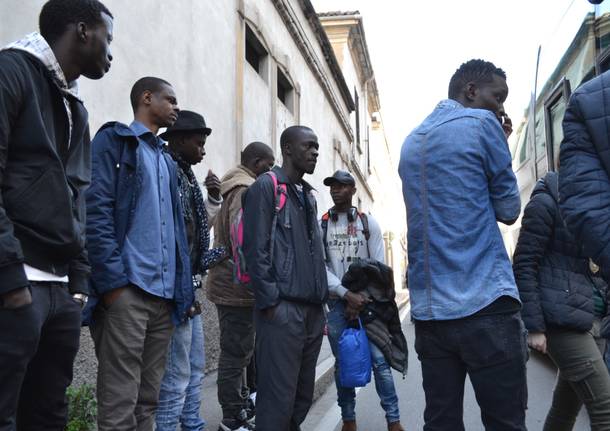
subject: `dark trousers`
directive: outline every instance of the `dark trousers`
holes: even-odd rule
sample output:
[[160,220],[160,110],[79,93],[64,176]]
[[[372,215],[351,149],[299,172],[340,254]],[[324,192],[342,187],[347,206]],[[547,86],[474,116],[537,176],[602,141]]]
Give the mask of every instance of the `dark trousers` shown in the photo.
[[246,408],[246,395],[242,390],[245,379],[244,371],[250,362],[254,351],[254,332],[253,307],[240,307],[217,305],[220,333],[220,353],[218,365],[217,383],[218,399],[223,411],[223,418],[227,419],[236,418],[242,410]]
[[424,431],[464,431],[463,416],[463,401],[465,377],[469,375],[481,412],[482,421],[487,431],[525,431],[525,411],[527,404],[526,362],[527,358],[526,334],[519,312],[480,316],[476,316],[450,321],[415,321],[415,348],[421,362],[426,404],[424,415]]
[[171,318],[171,301],[150,295],[135,287],[129,287],[107,308],[101,303],[97,306],[93,316],[94,320],[90,327],[98,361],[97,388],[98,414],[98,431],[153,431],[160,390],[161,381],[164,374],[168,348],[174,328]]
[[27,431],[47,430],[62,431],[67,423],[67,405],[65,393],[72,380],[73,372],[73,363],[79,347],[80,326],[81,322],[79,303],[72,298],[65,284],[45,282],[31,282],[32,304],[16,309],[0,308],[0,431],[22,430]]
[[552,403],[544,425],[543,431],[569,431],[573,429],[576,418],[584,403],[590,418],[591,430],[600,431],[610,429],[610,378],[601,353],[605,347],[604,340],[595,337],[599,334],[599,323],[595,321],[592,330],[585,332],[559,328],[547,328],[547,346],[549,355],[559,370]]
[[283,300],[277,305],[273,318],[267,319],[257,309],[255,313],[257,384],[256,427],[257,431],[298,431],[312,404],[315,381],[315,369],[322,341],[325,320],[322,305],[306,305]]
[[255,351],[246,369],[246,383],[249,394],[256,393],[257,389],[256,380],[256,364]]

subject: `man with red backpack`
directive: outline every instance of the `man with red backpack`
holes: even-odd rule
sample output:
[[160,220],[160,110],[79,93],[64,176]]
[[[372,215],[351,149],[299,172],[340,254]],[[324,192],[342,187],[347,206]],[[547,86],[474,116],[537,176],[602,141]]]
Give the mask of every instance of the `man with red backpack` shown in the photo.
[[[234,258],[227,258],[209,270],[206,286],[207,298],[217,306],[220,332],[220,354],[218,366],[218,399],[223,412],[223,418],[218,430],[229,431],[250,429],[247,422],[251,413],[247,411],[248,403],[242,391],[244,369],[252,359],[254,351],[254,324],[253,319],[254,295],[248,284],[240,282],[235,276],[235,266],[240,264]],[[275,161],[272,149],[262,142],[252,142],[241,152],[241,164],[230,170],[222,178],[220,190],[223,199],[223,203],[214,225],[214,247],[223,247],[229,250],[234,249],[231,236],[231,227],[238,223],[242,206],[242,196],[258,177],[271,169]]]
[[328,290],[322,241],[317,220],[317,205],[310,185],[302,179],[305,173],[312,174],[316,166],[319,146],[317,136],[309,127],[292,126],[284,130],[280,138],[283,166],[272,169],[273,175],[261,175],[246,193],[243,205],[243,250],[255,298],[257,388],[256,431],[277,431],[298,430],[312,404],[316,364],[321,346],[325,319],[322,304],[327,300]]
[[[356,192],[355,181],[349,172],[339,170],[324,180],[324,185],[329,186],[334,206],[321,217],[322,240],[324,244],[328,271],[327,275],[329,288],[328,338],[334,355],[338,359],[338,343],[343,330],[348,327],[349,321],[355,319],[370,300],[364,293],[351,291],[344,287],[341,280],[352,264],[364,259],[370,259],[383,263],[385,259],[383,236],[380,227],[373,217],[359,211],[351,202]],[[397,398],[390,364],[380,349],[374,343],[369,342],[377,392],[386,415],[389,431],[402,431]],[[356,431],[355,402],[355,389],[342,386],[339,379],[338,360],[335,367],[335,377],[339,407],[341,408],[343,422],[342,431]]]

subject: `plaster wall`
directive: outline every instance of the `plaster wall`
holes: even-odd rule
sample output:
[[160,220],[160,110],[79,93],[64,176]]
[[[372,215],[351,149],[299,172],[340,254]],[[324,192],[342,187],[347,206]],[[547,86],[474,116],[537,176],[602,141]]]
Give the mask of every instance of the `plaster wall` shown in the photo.
[[[210,168],[220,177],[238,161],[239,151],[250,141],[257,139],[273,145],[279,160],[279,136],[284,127],[294,124],[308,125],[318,134],[320,145],[319,163],[314,174],[305,178],[318,190],[319,212],[324,211],[332,205],[327,189],[321,181],[339,167],[346,168],[345,162],[333,148],[337,141],[346,155],[353,137],[341,120],[349,117],[349,112],[313,31],[302,10],[298,0],[284,0],[294,15],[300,34],[310,47],[338,107],[333,107],[319,77],[314,74],[300,47],[296,44],[274,4],[277,0],[176,0],[170,4],[160,0],[103,0],[114,16],[114,41],[111,46],[114,59],[110,72],[100,82],[80,78],[80,95],[89,111],[92,134],[106,121],[116,120],[129,123],[133,117],[129,99],[129,92],[134,82],[142,76],[157,76],[169,81],[175,88],[180,107],[202,113],[213,131],[207,142],[205,160],[194,169],[201,181]],[[0,16],[8,17],[0,27],[0,47],[7,44],[38,28],[38,14],[45,0],[1,0]],[[266,77],[262,79],[243,57],[245,21],[259,29],[270,54]],[[77,383],[95,381],[95,360],[88,331],[83,331],[80,353],[76,361],[75,379]],[[214,305],[205,302],[204,312],[206,340],[207,369],[215,369],[218,351],[218,329]],[[277,99],[276,72],[278,65],[282,68],[294,87],[294,106],[290,111]]]

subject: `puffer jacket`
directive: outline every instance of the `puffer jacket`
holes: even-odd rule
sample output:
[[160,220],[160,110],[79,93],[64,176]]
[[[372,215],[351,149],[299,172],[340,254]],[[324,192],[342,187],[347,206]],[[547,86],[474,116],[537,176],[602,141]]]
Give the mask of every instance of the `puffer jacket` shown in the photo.
[[564,138],[560,148],[559,186],[561,211],[569,229],[583,246],[585,254],[593,259],[600,267],[606,281],[610,280],[610,70],[585,83],[572,94],[563,121]]
[[525,209],[520,233],[513,260],[513,268],[523,306],[521,312],[526,328],[531,332],[545,332],[548,326],[560,327],[583,331],[591,329],[594,316],[594,282],[589,265],[589,261],[579,244],[568,230],[561,216],[558,205],[558,178],[556,173],[550,171],[543,179],[539,180]]
[[[231,251],[230,227],[241,209],[242,194],[254,183],[256,178],[255,174],[244,166],[240,165],[226,172],[221,181],[221,192],[223,199],[223,203],[214,223],[214,247],[224,247]],[[242,284],[234,282],[234,264],[232,259],[229,257],[209,269],[206,285],[207,298],[215,304],[229,306],[252,307],[254,303],[254,295],[250,288]]]
[[406,340],[402,330],[399,312],[395,299],[395,289],[392,269],[387,265],[372,259],[362,259],[350,265],[342,280],[342,285],[350,291],[355,292],[361,292],[372,300],[360,314],[368,338],[380,349],[389,365],[396,370],[406,374],[408,365],[408,349]]

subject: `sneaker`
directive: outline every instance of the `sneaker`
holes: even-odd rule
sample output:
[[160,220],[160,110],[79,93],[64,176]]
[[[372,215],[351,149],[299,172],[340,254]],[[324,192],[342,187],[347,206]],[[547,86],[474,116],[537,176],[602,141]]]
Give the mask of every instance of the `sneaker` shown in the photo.
[[400,422],[401,421],[395,421],[397,422],[389,423],[388,426],[388,431],[405,431]]
[[254,425],[255,423],[256,409],[255,407],[256,393],[252,393],[246,400],[246,406],[245,410],[246,414],[246,420],[250,425]]
[[248,423],[238,419],[223,419],[220,424],[218,431],[251,431],[256,429],[248,424]]
[[246,409],[245,410],[246,417],[245,420],[250,426],[254,427],[255,425],[256,412],[255,409],[248,409],[250,408]]

